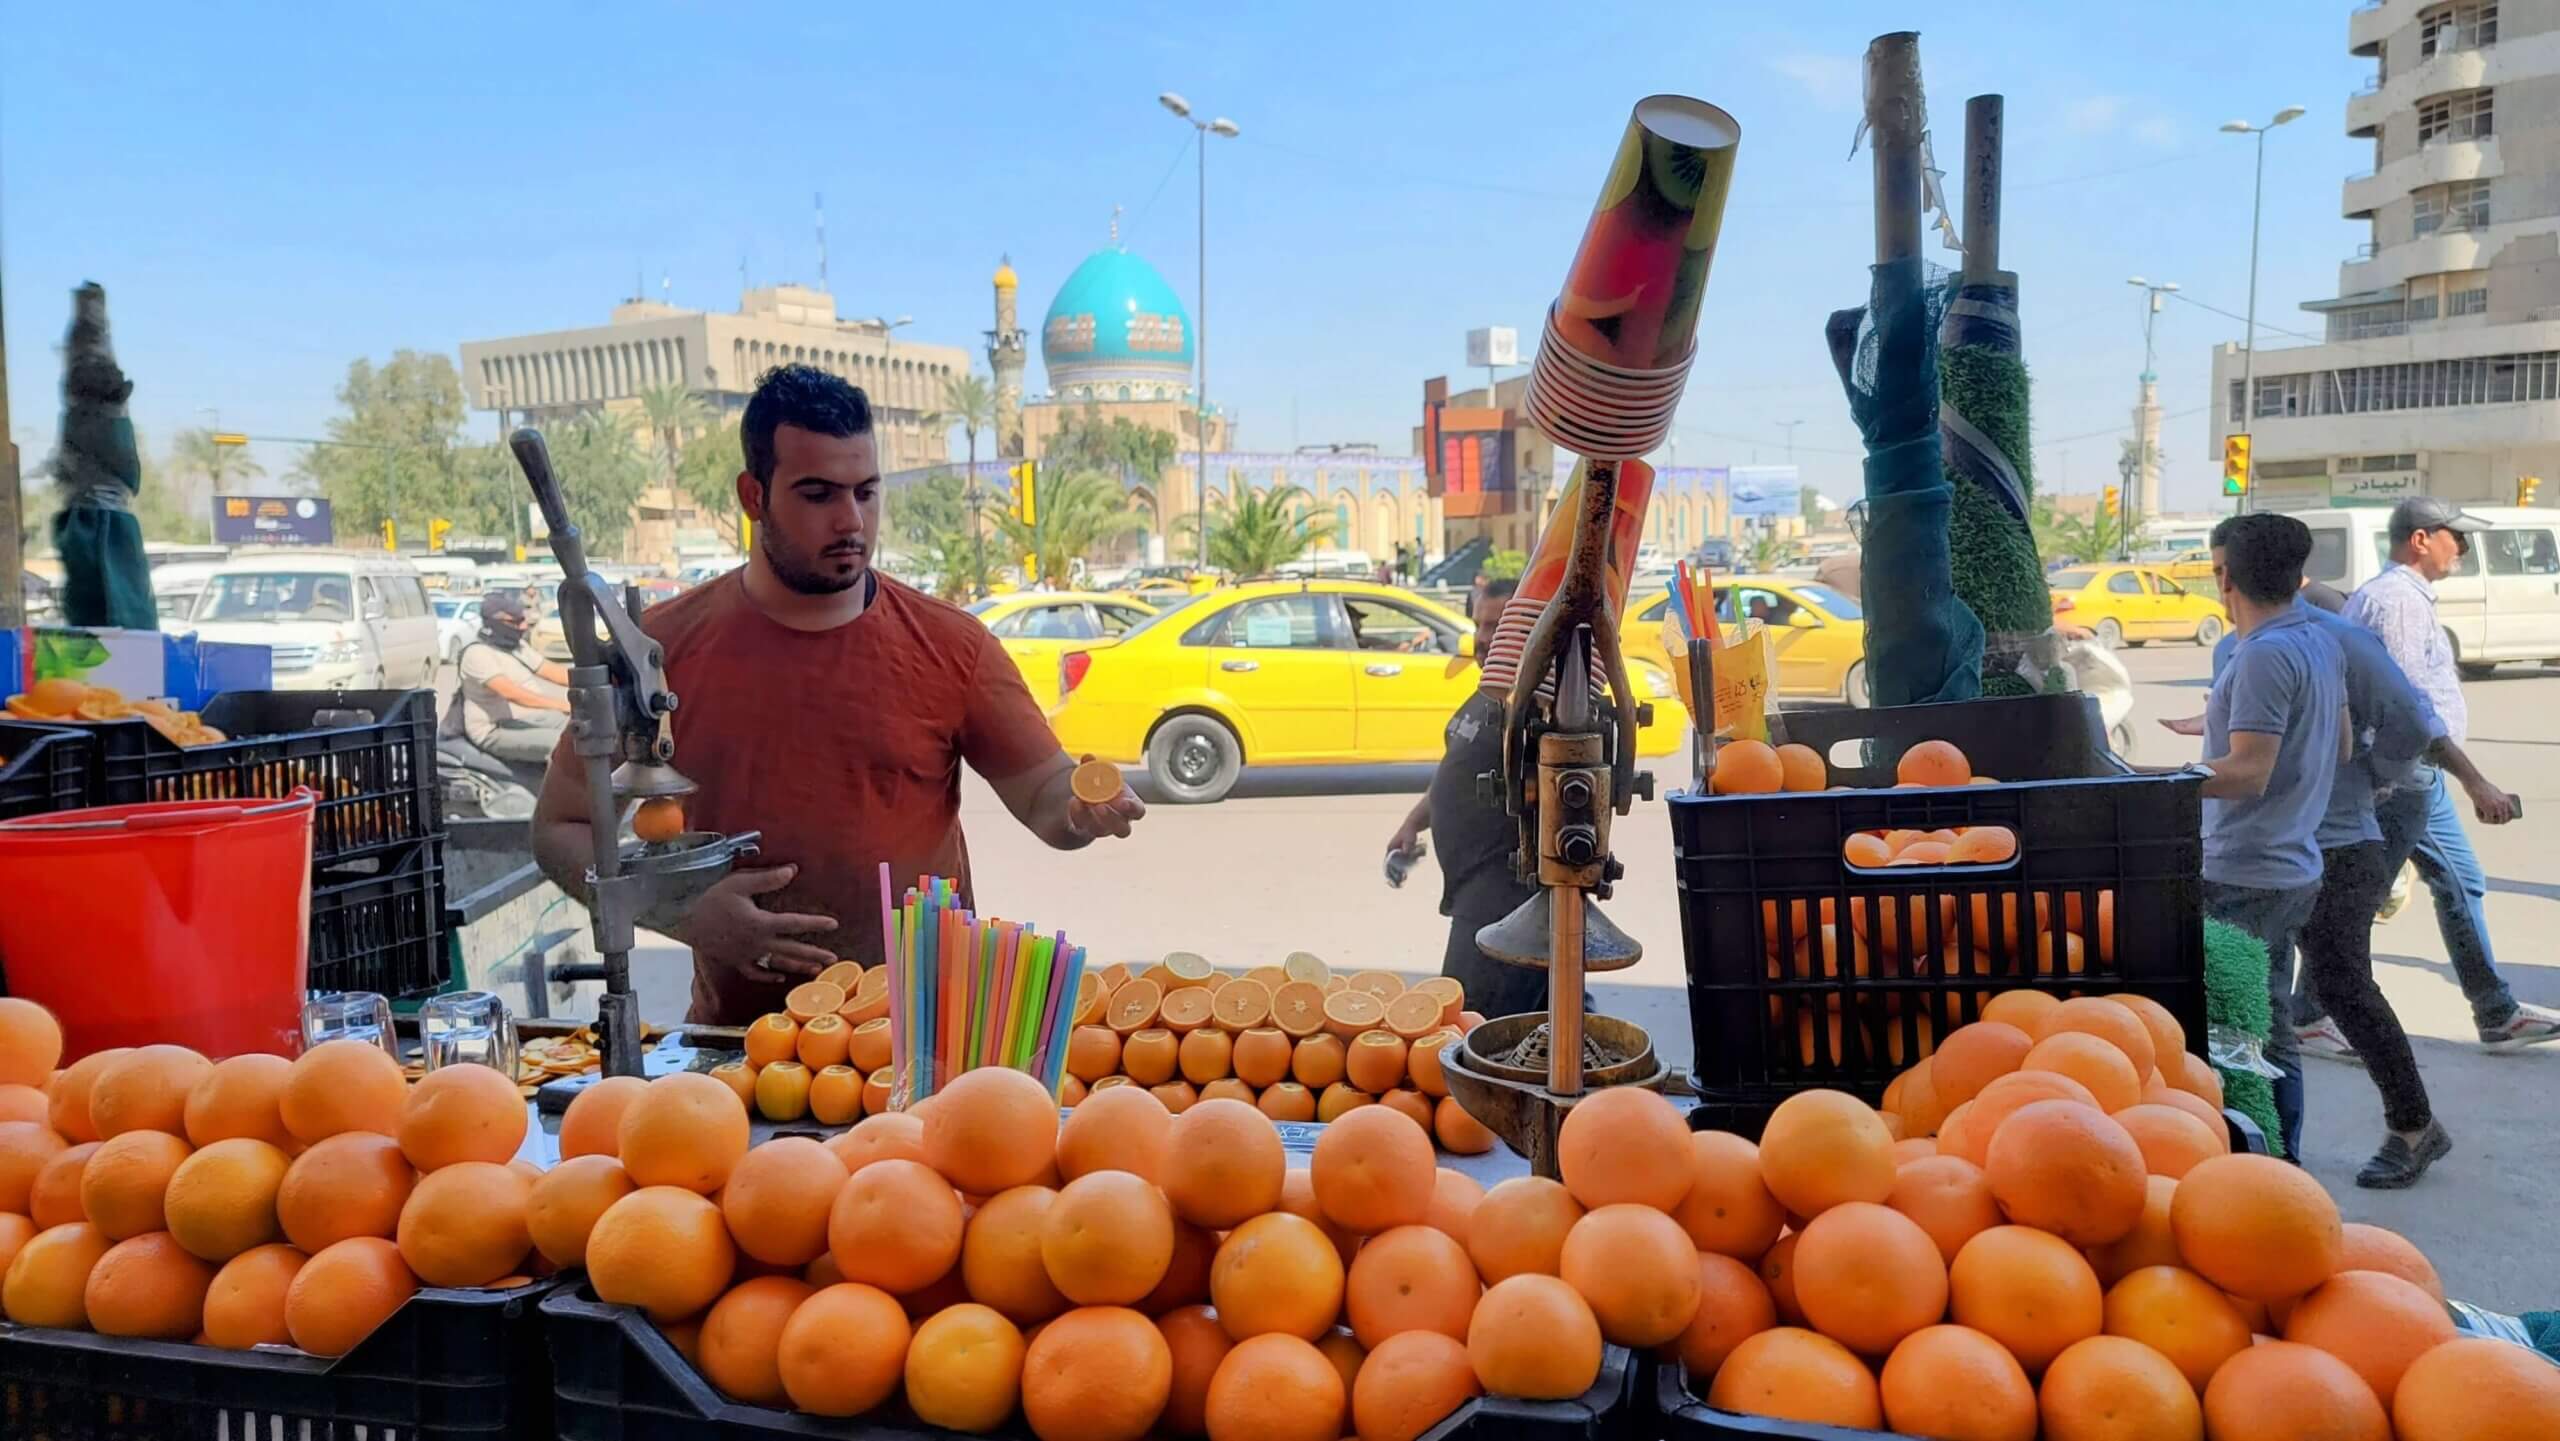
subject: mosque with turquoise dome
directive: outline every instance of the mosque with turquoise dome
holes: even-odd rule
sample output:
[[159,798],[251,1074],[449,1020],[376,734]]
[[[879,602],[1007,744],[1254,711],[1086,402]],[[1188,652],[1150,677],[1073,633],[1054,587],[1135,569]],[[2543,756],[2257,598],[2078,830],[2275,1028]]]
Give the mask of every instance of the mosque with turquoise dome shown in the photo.
[[[1296,486],[1313,509],[1334,516],[1328,546],[1392,559],[1398,544],[1440,550],[1441,516],[1417,457],[1380,455],[1363,446],[1300,452],[1240,448],[1235,413],[1213,401],[1203,414],[1195,384],[1198,336],[1192,315],[1175,289],[1150,262],[1119,243],[1115,227],[1109,244],[1082,260],[1060,284],[1033,334],[1017,326],[1019,277],[1009,259],[992,276],[994,318],[985,349],[997,396],[997,457],[979,461],[981,484],[1003,493],[1007,468],[1018,458],[1038,459],[1069,426],[1122,419],[1174,435],[1176,458],[1159,475],[1122,475],[1129,505],[1145,523],[1115,554],[1090,557],[1096,564],[1161,560],[1189,553],[1205,495],[1195,476],[1206,427],[1206,504],[1211,514],[1247,491]],[[891,489],[965,465],[922,467],[887,477]],[[1035,390],[1026,372],[1032,341],[1036,340],[1044,386]]]

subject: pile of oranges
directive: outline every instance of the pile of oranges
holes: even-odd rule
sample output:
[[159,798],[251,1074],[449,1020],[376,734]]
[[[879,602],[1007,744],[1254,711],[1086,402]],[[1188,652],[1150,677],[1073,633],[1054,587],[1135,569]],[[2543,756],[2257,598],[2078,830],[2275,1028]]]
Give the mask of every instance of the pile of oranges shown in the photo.
[[1448,1096],[1440,1052],[1483,1018],[1468,1009],[1460,982],[1436,975],[1412,983],[1380,969],[1340,976],[1319,958],[1301,951],[1276,965],[1238,975],[1220,972],[1199,956],[1178,952],[1139,973],[1118,963],[1085,978],[1070,1039],[1061,1102],[1072,1109],[1090,1093],[1130,1085],[1147,1088],[1176,1116],[1203,1099],[1230,1099],[1256,1106],[1273,1120],[1331,1122],[1363,1106],[1382,1104],[1403,1112],[1452,1153],[1477,1154],[1490,1150],[1495,1137]]
[[787,993],[784,1010],[760,1017],[745,1032],[743,1059],[716,1067],[710,1074],[731,1086],[744,1103],[772,1122],[787,1123],[809,1118],[826,1125],[843,1125],[889,1110],[890,1051],[886,967],[840,962]]
[[1660,1153],[1687,1179],[1687,1131],[1658,1096],[1599,1101],[1575,1130],[1574,1176],[1594,1211],[1553,1181],[1510,1181],[1488,1193],[1436,1162],[1427,1131],[1398,1109],[1364,1106],[1328,1127],[1304,1169],[1293,1169],[1271,1118],[1237,1098],[1204,1098],[1178,1114],[1136,1085],[1097,1090],[1061,1122],[1053,1096],[1026,1073],[972,1070],[909,1111],[869,1117],[828,1142],[786,1136],[748,1147],[745,1112],[728,1089],[697,1074],[604,1083],[576,1099],[563,1121],[563,1162],[531,1187],[533,1243],[558,1266],[582,1266],[599,1299],[642,1309],[716,1388],[739,1401],[835,1418],[872,1414],[898,1400],[922,1422],[967,1432],[997,1429],[1017,1414],[1041,1441],[1127,1441],[1157,1433],[1235,1441],[1410,1441],[1479,1393],[1554,1400],[1584,1396],[1602,1373],[1604,1343],[1669,1240],[1692,1267],[1690,1243],[1662,1210],[1610,1205]]
[[2065,999],[2013,990],[1894,1081],[1880,1111],[1838,1091],[1804,1091],[1776,1108],[1758,1144],[1716,1132],[1692,1137],[1692,1189],[1670,1211],[1695,1247],[1694,1285],[1660,1283],[1663,1324],[1681,1328],[1663,1352],[1685,1363],[1691,1389],[1719,1410],[1957,1441],[2078,1441],[2082,1438],[2412,1441],[2560,1436],[2560,1369],[2506,1342],[2457,1338],[2435,1269],[2408,1240],[2380,1227],[2343,1223],[2333,1200],[2303,1171],[2265,1156],[2229,1153],[2217,1078],[2164,1007],[2137,997]]
[[350,1039],[322,1044],[294,1060],[252,1053],[216,1063],[180,1045],[98,1051],[57,1072],[63,1037],[51,1014],[25,999],[0,999],[0,1309],[15,1323],[240,1349],[272,1343],[332,1357],[353,1348],[423,1285],[472,1288],[523,1285],[537,1267],[526,1213],[537,1170],[514,1159],[528,1130],[526,1107],[512,1079],[484,1066],[447,1066],[411,1087],[397,1062],[376,1045]]
[[[1794,743],[1773,746],[1758,740],[1742,739],[1719,744],[1709,788],[1713,794],[1761,794],[1849,789],[1831,784],[1827,762],[1813,747]],[[1952,742],[1931,739],[1913,745],[1897,760],[1897,788],[1946,787],[1996,783],[1992,777],[1976,775],[1966,754]]]

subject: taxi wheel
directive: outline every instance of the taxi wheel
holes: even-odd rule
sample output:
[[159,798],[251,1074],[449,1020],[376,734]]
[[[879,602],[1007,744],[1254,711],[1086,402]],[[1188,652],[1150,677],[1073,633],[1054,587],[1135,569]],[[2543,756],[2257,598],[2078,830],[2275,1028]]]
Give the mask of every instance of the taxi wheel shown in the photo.
[[1186,713],[1166,720],[1150,738],[1145,757],[1151,783],[1164,798],[1178,804],[1203,804],[1222,800],[1239,778],[1243,763],[1240,745],[1234,733],[1214,717]]
[[2100,619],[2093,631],[2098,644],[2107,649],[2114,650],[2123,648],[2125,640],[2121,624],[2112,617]]
[[1852,665],[1843,682],[1843,700],[1849,706],[1855,708],[1870,708],[1873,703],[1865,662],[1861,661]]
[[2219,615],[2208,615],[2199,622],[2195,636],[2196,644],[2209,647],[2218,643],[2225,631],[2225,623]]

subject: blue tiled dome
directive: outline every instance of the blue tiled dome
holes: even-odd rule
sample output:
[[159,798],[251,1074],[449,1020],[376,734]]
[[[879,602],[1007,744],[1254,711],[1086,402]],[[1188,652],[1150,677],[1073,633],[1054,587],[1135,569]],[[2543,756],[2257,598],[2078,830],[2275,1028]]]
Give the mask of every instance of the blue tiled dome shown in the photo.
[[1063,393],[1104,381],[1136,378],[1156,382],[1188,376],[1194,359],[1191,321],[1172,288],[1149,263],[1116,245],[1091,255],[1066,279],[1046,313],[1041,333],[1042,355],[1052,388]]

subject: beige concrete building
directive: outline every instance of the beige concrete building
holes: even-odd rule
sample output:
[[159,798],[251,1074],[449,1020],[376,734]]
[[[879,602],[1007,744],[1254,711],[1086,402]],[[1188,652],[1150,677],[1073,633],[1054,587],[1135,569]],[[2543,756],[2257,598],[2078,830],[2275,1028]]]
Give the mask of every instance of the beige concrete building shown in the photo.
[[812,364],[862,386],[874,407],[884,472],[940,461],[947,451],[947,430],[932,423],[947,381],[968,372],[970,355],[960,347],[901,340],[884,320],[842,320],[829,293],[795,284],[747,290],[736,313],[709,313],[638,299],[616,306],[605,326],[466,342],[461,347],[463,383],[471,406],[504,413],[505,423],[561,421],[584,411],[636,409],[641,391],[679,383],[696,392],[722,420],[742,409],[760,374],[786,362]]
[[2519,476],[2560,476],[2560,0],[2377,0],[2348,14],[2349,51],[2375,61],[2374,80],[2345,102],[2348,134],[2374,142],[2372,170],[2344,182],[2344,214],[2369,225],[2371,239],[2341,265],[2337,295],[2304,305],[2325,322],[2325,343],[2259,351],[2245,396],[2241,347],[2226,344],[2213,353],[2212,461],[2219,465],[2224,437],[2247,429],[2253,439],[2256,503],[2273,509],[2387,503],[2420,491],[2459,501],[2513,504]]

